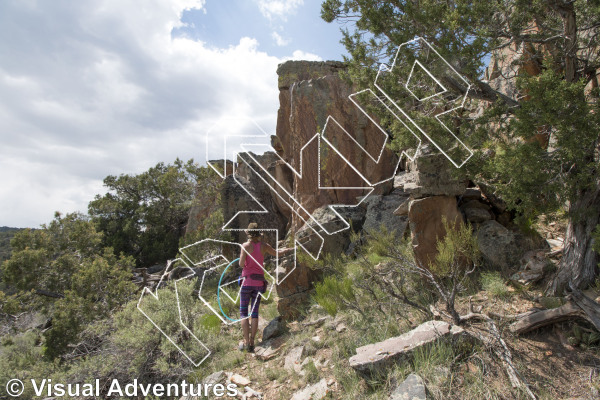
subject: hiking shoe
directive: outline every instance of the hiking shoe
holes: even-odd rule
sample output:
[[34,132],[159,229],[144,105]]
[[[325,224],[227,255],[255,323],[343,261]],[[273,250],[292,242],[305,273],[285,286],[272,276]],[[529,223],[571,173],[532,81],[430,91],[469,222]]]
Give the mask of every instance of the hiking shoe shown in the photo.
[[254,351],[255,346],[253,345],[249,345],[247,350],[249,353],[253,353]]
[[238,347],[239,351],[244,352],[242,351],[246,350],[246,347],[244,343],[243,342],[239,344]]

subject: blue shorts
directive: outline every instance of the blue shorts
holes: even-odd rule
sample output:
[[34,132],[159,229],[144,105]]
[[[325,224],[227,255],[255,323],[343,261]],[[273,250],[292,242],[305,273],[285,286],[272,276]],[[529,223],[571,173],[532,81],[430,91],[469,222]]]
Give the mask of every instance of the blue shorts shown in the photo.
[[248,308],[250,305],[251,313],[251,318],[258,318],[258,314],[260,303],[261,298],[260,294],[263,288],[262,286],[242,286],[240,296],[240,318],[243,319],[248,317]]

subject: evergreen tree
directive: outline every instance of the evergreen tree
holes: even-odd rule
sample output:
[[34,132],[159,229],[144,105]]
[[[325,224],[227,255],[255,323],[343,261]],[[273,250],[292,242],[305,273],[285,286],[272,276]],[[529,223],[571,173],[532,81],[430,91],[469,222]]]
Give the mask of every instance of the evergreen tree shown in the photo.
[[[352,25],[343,29],[345,45],[351,57],[347,59],[350,77],[361,87],[373,87],[378,64],[392,60],[398,46],[419,36],[434,46],[459,74],[466,77],[474,85],[468,94],[464,85],[442,77],[442,84],[457,96],[467,93],[466,112],[452,116],[460,138],[478,152],[467,165],[472,177],[490,183],[525,219],[565,209],[568,220],[563,257],[557,274],[549,288],[549,293],[560,294],[569,286],[584,287],[593,282],[597,274],[598,255],[594,250],[593,232],[600,221],[600,189],[597,148],[600,129],[597,73],[600,67],[600,1],[547,0],[471,1],[467,0],[431,1],[325,0],[322,5],[322,18],[329,22],[336,20]],[[496,77],[503,82],[492,86],[482,73],[490,58],[497,61],[507,49],[519,49],[523,54],[514,63],[522,63],[517,75]],[[394,136],[394,145],[398,150],[407,147],[405,128],[393,123],[388,126]],[[412,64],[396,65],[395,74],[408,77]],[[470,112],[483,104],[486,110],[483,117],[473,120]],[[420,123],[431,124],[431,115],[416,116]],[[516,90],[503,90],[512,85]]]
[[147,267],[174,257],[177,253],[179,240],[184,235],[190,209],[192,205],[197,184],[210,185],[216,175],[206,167],[199,167],[190,160],[186,163],[178,159],[171,165],[166,165],[162,162],[140,174],[134,175],[107,176],[103,183],[110,191],[103,196],[97,195],[89,205],[88,211],[98,230],[104,233],[103,244],[114,249],[117,254],[123,253],[135,257],[138,266]]

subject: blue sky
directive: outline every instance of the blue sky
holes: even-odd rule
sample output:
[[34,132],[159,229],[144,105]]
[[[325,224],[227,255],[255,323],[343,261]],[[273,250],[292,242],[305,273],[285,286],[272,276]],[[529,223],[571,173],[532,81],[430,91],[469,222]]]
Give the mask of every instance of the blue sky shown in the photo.
[[2,0],[0,5],[0,185],[0,226],[36,227],[51,220],[55,212],[87,211],[87,204],[94,196],[106,192],[101,182],[106,176],[141,172],[160,162],[171,163],[176,157],[204,162],[206,157],[205,133],[225,117],[253,118],[269,134],[274,134],[278,104],[276,65],[289,59],[342,60],[339,25],[326,23],[320,19],[320,1],[310,0],[94,0]]
[[224,48],[237,45],[241,36],[248,36],[256,39],[259,43],[258,49],[276,57],[285,57],[298,50],[316,55],[325,60],[341,60],[341,54],[347,54],[343,45],[339,43],[341,36],[339,23],[327,23],[320,18],[321,2],[317,0],[306,0],[295,7],[290,7],[290,11],[286,13],[268,13],[268,9],[261,12],[260,1],[237,0],[231,1],[208,0],[202,10],[189,10],[184,12],[181,19],[187,26],[175,29],[173,35],[184,35],[218,48]]

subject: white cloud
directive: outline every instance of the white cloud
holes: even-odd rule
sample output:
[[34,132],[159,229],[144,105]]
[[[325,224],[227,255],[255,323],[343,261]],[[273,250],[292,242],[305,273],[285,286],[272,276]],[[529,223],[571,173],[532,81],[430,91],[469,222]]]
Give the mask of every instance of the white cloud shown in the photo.
[[276,31],[272,32],[272,37],[277,45],[278,46],[282,47],[287,45],[291,42],[290,41],[289,39],[285,39],[280,35],[276,32],[274,32]]
[[[171,38],[172,29],[181,25],[181,14],[186,9],[203,7],[205,0],[148,0],[141,2],[130,0],[98,0],[86,2],[32,0],[0,2],[0,159],[0,225],[34,227],[51,220],[54,212],[86,211],[87,203],[102,190],[102,179],[109,174],[142,172],[160,161],[171,162],[177,157],[204,162],[204,133],[219,117],[239,114],[255,118],[269,134],[274,132],[278,102],[276,67],[282,60],[258,50],[256,39],[244,38],[235,46],[224,49],[209,48],[202,43],[183,37]],[[273,15],[279,15],[279,8],[270,5]]]
[[319,56],[318,55],[300,50],[296,50],[292,53],[292,57],[284,57],[283,61],[292,60],[298,60],[317,61],[323,61],[323,59]]
[[304,0],[256,0],[258,6],[260,11],[266,18],[270,19],[279,18],[283,20],[286,20],[288,16],[294,14],[297,8],[304,4]]

